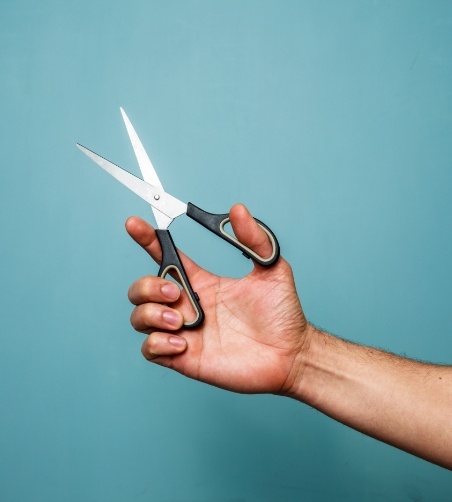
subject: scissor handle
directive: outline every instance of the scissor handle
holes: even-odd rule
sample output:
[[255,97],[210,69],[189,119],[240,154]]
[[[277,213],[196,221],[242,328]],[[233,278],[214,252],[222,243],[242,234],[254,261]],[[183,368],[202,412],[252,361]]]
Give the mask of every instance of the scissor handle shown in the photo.
[[192,329],[197,327],[204,321],[204,312],[200,305],[198,295],[193,289],[188,278],[170,233],[168,230],[164,230],[156,229],[156,233],[162,249],[162,260],[158,275],[159,277],[164,278],[168,273],[175,272],[177,277],[179,280],[182,287],[186,292],[188,297],[195,312],[196,316],[194,320],[184,324],[183,327],[187,329]]
[[260,265],[268,267],[274,264],[278,259],[280,255],[280,249],[278,241],[276,237],[269,227],[255,217],[254,219],[266,233],[272,245],[272,252],[269,257],[263,258],[242,243],[234,236],[226,232],[224,228],[226,224],[230,221],[229,214],[213,214],[203,210],[191,203],[188,203],[186,214],[206,228],[237,248],[247,257],[252,259]]

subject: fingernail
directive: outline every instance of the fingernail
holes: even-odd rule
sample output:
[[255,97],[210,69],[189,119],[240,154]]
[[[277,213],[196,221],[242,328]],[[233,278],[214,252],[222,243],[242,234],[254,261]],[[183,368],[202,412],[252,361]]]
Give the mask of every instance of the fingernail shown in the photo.
[[185,346],[186,344],[186,340],[181,337],[175,336],[171,336],[169,339],[169,343],[176,347],[180,348]]
[[164,295],[167,298],[171,300],[175,300],[179,297],[180,291],[177,285],[173,283],[167,283],[161,287],[161,290]]
[[180,318],[179,316],[176,312],[172,311],[164,311],[162,315],[164,321],[171,325],[176,326],[180,325]]

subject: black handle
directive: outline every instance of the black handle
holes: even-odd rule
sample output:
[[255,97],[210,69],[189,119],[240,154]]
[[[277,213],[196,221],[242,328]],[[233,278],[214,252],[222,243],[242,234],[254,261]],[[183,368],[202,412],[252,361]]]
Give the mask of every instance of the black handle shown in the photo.
[[266,233],[272,244],[272,254],[267,258],[263,258],[239,241],[233,236],[229,234],[224,230],[224,226],[230,221],[229,214],[215,214],[209,213],[203,210],[191,203],[187,203],[187,215],[215,234],[228,242],[243,252],[245,256],[252,259],[259,264],[266,267],[273,265],[278,259],[280,255],[280,249],[278,241],[276,237],[268,226],[256,218],[253,218]]
[[188,322],[183,325],[184,328],[192,329],[197,327],[204,321],[204,313],[200,305],[198,295],[194,292],[181,261],[170,233],[168,230],[163,230],[157,229],[156,233],[162,249],[162,260],[158,275],[159,277],[164,278],[169,272],[176,272],[182,286],[185,290],[196,314],[196,318],[192,321]]

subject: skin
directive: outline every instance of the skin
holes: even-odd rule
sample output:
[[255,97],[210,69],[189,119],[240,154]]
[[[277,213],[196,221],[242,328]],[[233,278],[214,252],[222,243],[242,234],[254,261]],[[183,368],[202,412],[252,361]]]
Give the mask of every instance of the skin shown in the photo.
[[[186,256],[180,253],[185,268],[194,289],[201,298],[206,317],[202,326],[193,330],[182,329],[184,318],[190,319],[194,312],[184,294],[171,280],[148,276],[139,279],[129,288],[129,299],[135,306],[131,316],[131,323],[135,330],[148,335],[142,346],[142,353],[147,360],[172,369],[192,378],[235,392],[246,393],[272,393],[294,398],[361,432],[449,469],[452,469],[452,367],[421,363],[368,347],[357,345],[316,329],[305,317],[297,293],[290,265],[281,257],[274,266],[267,268],[256,265],[248,276],[237,279],[219,277],[201,268]],[[271,243],[242,204],[231,207],[230,219],[236,238],[263,257],[271,254]],[[126,221],[127,232],[158,264],[161,259],[161,250],[153,226],[133,216]]]

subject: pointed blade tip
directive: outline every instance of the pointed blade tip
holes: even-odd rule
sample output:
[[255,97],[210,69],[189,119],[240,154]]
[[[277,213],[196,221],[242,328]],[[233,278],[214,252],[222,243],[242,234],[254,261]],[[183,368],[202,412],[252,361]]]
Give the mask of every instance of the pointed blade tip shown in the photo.
[[79,143],[76,143],[77,148],[85,153],[87,150],[88,152],[88,149]]

